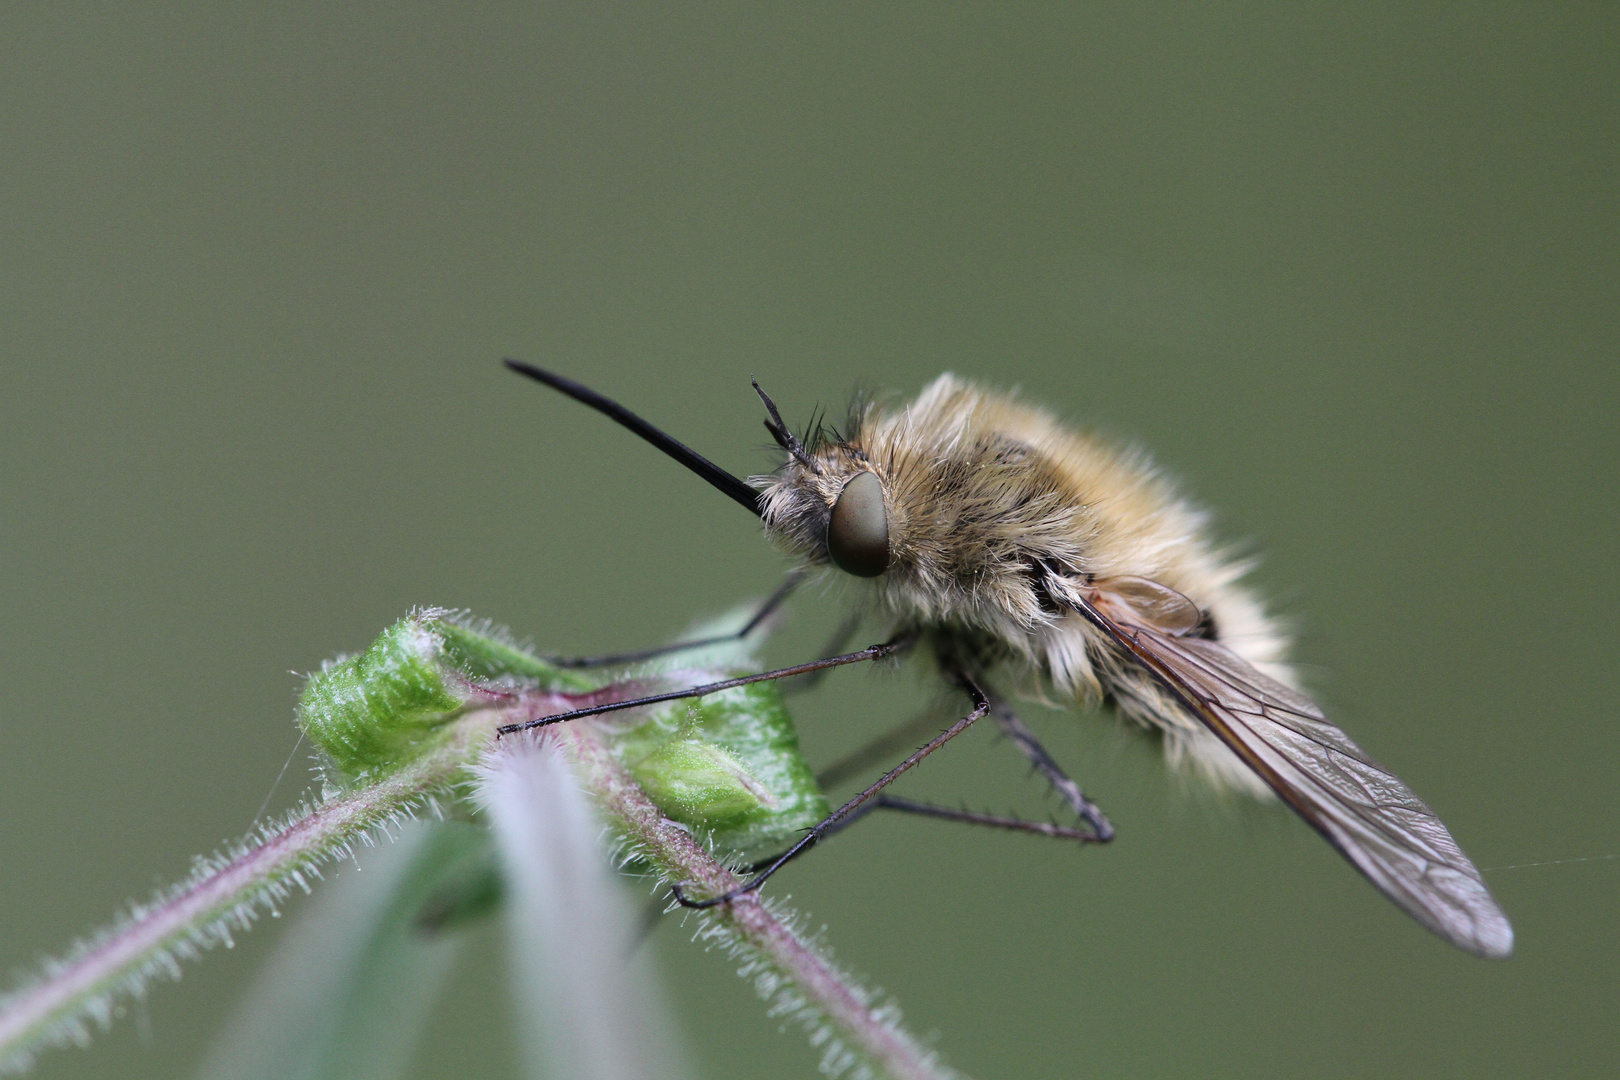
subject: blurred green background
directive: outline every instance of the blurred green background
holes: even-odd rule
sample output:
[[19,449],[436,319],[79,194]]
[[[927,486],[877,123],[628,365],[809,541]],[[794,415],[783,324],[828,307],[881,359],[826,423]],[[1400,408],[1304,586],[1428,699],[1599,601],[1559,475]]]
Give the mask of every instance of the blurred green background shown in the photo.
[[[766,466],[755,374],[797,424],[862,385],[910,393],[945,368],[1022,390],[1067,417],[1145,445],[1265,561],[1256,580],[1302,628],[1298,654],[1331,715],[1432,802],[1482,868],[1611,857],[1486,873],[1519,932],[1517,957],[1495,965],[1453,951],[1398,913],[1292,817],[1189,793],[1112,721],[1031,710],[1032,721],[1114,817],[1118,843],[1090,852],[922,821],[874,820],[778,878],[851,967],[888,989],[957,1066],[975,1077],[1609,1076],[1620,1047],[1620,850],[1614,693],[1620,304],[1620,15],[1612,5],[177,5],[60,4],[0,12],[0,618],[0,965],[27,967],[247,827],[292,747],[295,677],[421,603],[467,606],[565,652],[641,646],[775,584],[781,564],[742,512],[597,416],[500,370],[503,354],[549,363],[621,399],[739,473]],[[187,1073],[276,939],[271,922],[158,990],[89,1050],[50,1053],[38,1077],[169,1077]],[[815,1054],[764,1016],[748,988],[671,922],[654,944],[707,1077],[815,1076]],[[416,1078],[512,1075],[499,932],[479,932],[413,1065]],[[936,695],[917,677],[848,670],[796,705],[811,760],[822,762]],[[1004,745],[980,731],[907,782],[909,794],[1040,814],[1051,805]],[[838,618],[835,597],[809,595],[770,648],[772,661],[806,658]],[[272,803],[287,806],[309,776],[301,753]]]

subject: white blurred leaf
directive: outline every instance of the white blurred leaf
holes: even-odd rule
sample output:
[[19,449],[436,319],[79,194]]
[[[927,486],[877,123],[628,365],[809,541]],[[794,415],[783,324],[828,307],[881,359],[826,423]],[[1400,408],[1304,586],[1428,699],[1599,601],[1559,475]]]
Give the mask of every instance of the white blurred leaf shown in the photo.
[[505,738],[485,762],[478,798],[490,813],[504,870],[520,1044],[535,1076],[567,1080],[672,1080],[687,1075],[686,1064],[660,999],[645,951],[635,949],[635,915],[602,846],[602,826],[554,739],[529,735]]

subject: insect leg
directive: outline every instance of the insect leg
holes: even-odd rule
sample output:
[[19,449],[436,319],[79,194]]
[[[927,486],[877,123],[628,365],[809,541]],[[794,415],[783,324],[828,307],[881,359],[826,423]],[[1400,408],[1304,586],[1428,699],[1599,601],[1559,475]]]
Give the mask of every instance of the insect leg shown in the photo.
[[713,907],[759,889],[776,871],[855,815],[876,799],[882,790],[933,752],[964,731],[990,711],[990,701],[967,675],[957,675],[957,681],[973,702],[973,710],[912,754],[813,828],[787,851],[742,885],[719,896],[700,901],[688,900],[678,883],[672,886],[672,893],[679,903],[689,908],[706,908]]
[[[843,831],[880,809],[891,810],[944,820],[1087,843],[1104,842],[1091,830],[1043,822],[935,805],[884,794],[880,794],[822,833],[819,838],[824,840]],[[757,872],[770,866],[782,856],[774,856],[749,865],[749,872]]]
[[[831,654],[843,651],[853,638],[865,614],[865,610],[857,609],[839,625],[820,651],[825,654]],[[825,677],[825,670],[806,675],[786,684],[783,689],[783,694],[795,694],[810,691]]]
[[1102,843],[1107,839],[1089,828],[1085,829],[1051,823],[940,806],[882,794],[876,801],[881,808],[946,820],[1087,843]]
[[805,571],[801,569],[791,571],[781,585],[766,600],[742,628],[736,632],[630,652],[579,657],[546,657],[548,662],[558,667],[573,669],[618,666],[647,660],[681,651],[721,644],[746,638],[777,610],[805,577]]
[[867,767],[877,762],[892,760],[895,755],[916,746],[918,740],[928,730],[937,730],[937,709],[930,708],[834,762],[817,773],[816,782],[822,789],[834,787],[864,771]]
[[884,643],[873,645],[861,650],[788,667],[669,692],[594,705],[586,708],[496,727],[497,736],[601,714],[676,700],[698,697],[741,686],[789,677],[849,664],[885,658],[909,647],[915,638],[908,633]]
[[1089,825],[1094,839],[1099,842],[1107,842],[1114,837],[1114,829],[1101,809],[1084,795],[1079,784],[1065,773],[1031,731],[1004,700],[993,697],[993,713],[1000,729],[1006,737],[1014,743],[1030,762],[1034,770],[1042,774],[1075,814]]
[[[881,794],[822,832],[822,840],[843,831],[875,810],[885,809],[971,824],[1083,842],[1105,842],[1112,837],[1112,830],[1083,829],[928,804],[885,794]],[[821,770],[816,777],[817,784],[824,788],[834,787],[863,770],[875,760],[887,760],[908,745],[913,745],[922,732],[936,725],[936,711],[930,708]],[[749,865],[749,872],[756,872],[770,866],[780,856],[773,856]],[[997,699],[992,698],[992,709],[1003,707]]]

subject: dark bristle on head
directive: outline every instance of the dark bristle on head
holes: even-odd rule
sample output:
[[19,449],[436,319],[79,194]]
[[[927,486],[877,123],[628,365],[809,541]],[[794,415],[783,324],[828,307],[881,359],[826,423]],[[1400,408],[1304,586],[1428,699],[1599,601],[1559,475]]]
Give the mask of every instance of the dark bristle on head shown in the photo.
[[839,440],[836,430],[830,428],[826,421],[824,409],[818,407],[812,414],[806,428],[804,439],[812,450],[818,450],[830,444],[836,444]]
[[849,444],[856,440],[873,399],[872,393],[865,389],[858,389],[849,404],[842,429],[833,432],[840,443]]
[[567,395],[605,415],[637,435],[758,516],[763,516],[763,507],[759,494],[739,478],[727,472],[618,403],[568,378],[524,362],[508,358],[503,361],[508,368]]

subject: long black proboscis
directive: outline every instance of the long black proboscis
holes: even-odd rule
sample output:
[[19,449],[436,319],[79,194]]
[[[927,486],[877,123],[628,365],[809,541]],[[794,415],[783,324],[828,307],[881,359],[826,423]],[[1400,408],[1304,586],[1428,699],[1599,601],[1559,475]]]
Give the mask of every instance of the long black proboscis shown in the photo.
[[763,509],[759,494],[742,480],[726,471],[616,402],[568,378],[524,362],[508,358],[503,361],[508,368],[553,388],[598,411],[639,436],[690,470],[756,515],[763,516]]

